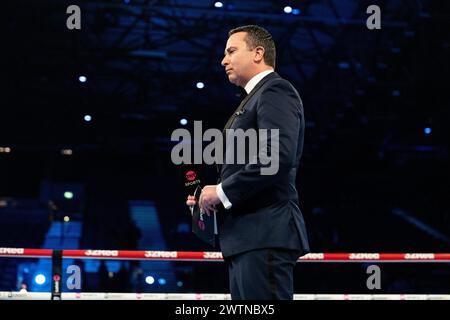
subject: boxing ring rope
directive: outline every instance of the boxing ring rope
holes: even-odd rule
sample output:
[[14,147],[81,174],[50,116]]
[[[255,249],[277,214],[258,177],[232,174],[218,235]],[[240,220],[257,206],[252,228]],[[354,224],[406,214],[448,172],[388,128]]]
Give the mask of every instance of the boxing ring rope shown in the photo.
[[[204,251],[200,252],[182,251],[137,251],[115,250],[64,250],[21,248],[0,248],[0,257],[31,258],[51,258],[53,266],[52,275],[52,293],[38,292],[0,292],[0,300],[55,300],[59,299],[70,300],[230,300],[230,295],[221,293],[215,294],[189,293],[114,293],[70,292],[61,292],[61,279],[62,259],[94,259],[160,261],[182,261],[219,262],[224,261],[221,252],[212,252]],[[298,262],[303,263],[307,262],[311,263],[363,263],[367,262],[382,263],[450,263],[450,253],[309,253],[299,258]],[[450,300],[450,294],[323,294],[294,294],[294,300]]]
[[[106,293],[86,292],[80,293],[62,292],[61,300],[152,300],[231,300],[230,294],[216,293],[203,293],[199,294],[193,293]],[[354,301],[361,300],[450,300],[450,295],[440,294],[294,294],[294,300],[350,300]],[[0,300],[52,300],[51,293],[45,292],[0,292]]]
[[[52,258],[55,251],[61,251],[62,258],[91,259],[137,260],[174,261],[199,261],[203,262],[210,261],[214,261],[218,262],[223,261],[222,252],[214,252],[166,251],[136,251],[114,250],[64,250],[42,249],[16,248],[0,248],[0,257],[44,258]],[[424,262],[445,263],[450,262],[450,253],[309,253],[299,258],[298,262],[377,262],[381,263],[392,262],[407,262],[420,263]]]

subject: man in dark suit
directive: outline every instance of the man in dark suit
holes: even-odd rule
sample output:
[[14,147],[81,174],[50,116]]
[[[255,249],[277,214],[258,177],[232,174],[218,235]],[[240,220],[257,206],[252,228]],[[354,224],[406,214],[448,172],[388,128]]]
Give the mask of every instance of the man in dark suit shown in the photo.
[[[224,130],[226,137],[225,162],[220,168],[220,183],[204,187],[199,200],[200,209],[208,214],[218,208],[220,248],[229,268],[230,288],[232,299],[293,299],[293,271],[298,257],[310,251],[305,226],[299,206],[298,194],[295,186],[296,176],[303,148],[305,123],[302,104],[299,94],[293,86],[274,72],[275,64],[275,44],[269,32],[263,28],[251,25],[237,28],[230,31],[222,64],[230,82],[245,89],[247,95],[228,122]],[[251,161],[253,155],[246,153],[246,162],[241,164],[228,157],[232,129],[255,130],[260,139],[261,130],[276,131],[276,139],[258,140],[258,151],[256,161]],[[278,158],[278,167],[269,174],[264,174],[263,170],[269,166],[260,158],[269,154]],[[195,205],[195,199],[189,195],[187,205]]]

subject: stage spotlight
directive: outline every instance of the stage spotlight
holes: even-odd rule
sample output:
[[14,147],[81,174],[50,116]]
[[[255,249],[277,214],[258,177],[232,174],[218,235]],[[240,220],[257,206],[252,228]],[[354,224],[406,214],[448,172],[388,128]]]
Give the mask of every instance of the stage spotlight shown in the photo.
[[185,125],[188,123],[187,119],[184,119],[184,118],[180,120],[180,124],[184,126]]
[[43,285],[46,281],[46,277],[42,274],[37,274],[34,279],[35,283],[39,285]]
[[222,8],[223,7],[223,3],[218,1],[216,2],[215,2],[214,6],[217,8]]
[[67,199],[72,199],[73,197],[73,193],[69,191],[65,191],[67,192],[64,192],[64,197]]
[[155,282],[154,277],[150,276],[148,276],[145,278],[145,282],[150,285],[151,285]]
[[90,115],[86,115],[85,114],[84,119],[86,122],[89,122],[93,119],[92,118]]
[[84,83],[84,82],[88,81],[87,80],[86,76],[79,76],[79,78],[78,78],[80,82]]
[[295,9],[297,8],[293,9],[292,10],[292,14],[297,15],[299,15],[301,13],[300,9]]
[[203,89],[205,85],[204,84],[203,82],[197,82],[196,87],[199,89]]
[[431,130],[432,131],[430,127],[427,127],[424,129],[424,133],[427,135],[431,134]]
[[158,283],[161,285],[165,285],[166,284],[166,280],[164,278],[160,278],[159,280],[158,278]]
[[292,13],[292,7],[288,6],[284,7],[284,11],[287,15],[288,14]]
[[71,155],[73,154],[73,150],[71,149],[62,149],[61,152],[62,155]]
[[63,222],[69,222],[70,221],[70,217],[68,216],[64,216],[63,220],[65,221]]
[[183,286],[183,282],[182,281],[178,281],[177,284],[178,287],[182,287]]

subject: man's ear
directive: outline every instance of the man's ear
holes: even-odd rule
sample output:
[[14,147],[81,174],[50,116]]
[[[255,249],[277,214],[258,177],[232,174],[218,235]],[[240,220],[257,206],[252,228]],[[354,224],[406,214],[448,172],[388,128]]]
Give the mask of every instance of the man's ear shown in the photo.
[[254,62],[259,63],[264,60],[264,56],[265,50],[262,46],[259,46],[255,48]]

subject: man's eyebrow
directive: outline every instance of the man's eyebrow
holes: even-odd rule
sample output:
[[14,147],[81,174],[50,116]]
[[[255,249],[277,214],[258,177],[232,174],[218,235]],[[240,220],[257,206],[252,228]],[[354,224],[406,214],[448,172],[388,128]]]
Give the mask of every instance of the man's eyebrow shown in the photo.
[[232,47],[228,47],[224,52],[224,55],[226,55],[226,53],[231,51],[233,49],[237,49],[237,47],[231,46]]

